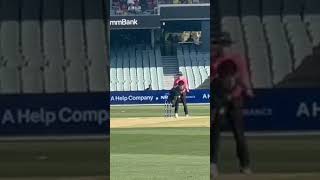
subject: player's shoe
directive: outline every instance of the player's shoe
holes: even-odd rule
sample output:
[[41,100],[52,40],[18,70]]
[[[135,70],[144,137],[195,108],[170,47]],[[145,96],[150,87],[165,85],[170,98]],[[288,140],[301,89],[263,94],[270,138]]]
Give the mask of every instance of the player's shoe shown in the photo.
[[189,118],[189,114],[184,115],[187,117],[185,118]]
[[179,117],[178,113],[175,113],[175,118],[178,118]]
[[242,167],[244,168],[240,168],[240,173],[247,175],[251,175],[253,173],[251,169],[248,167]]
[[217,164],[213,163],[212,162],[210,172],[211,180],[216,180],[216,179],[218,176],[218,169]]

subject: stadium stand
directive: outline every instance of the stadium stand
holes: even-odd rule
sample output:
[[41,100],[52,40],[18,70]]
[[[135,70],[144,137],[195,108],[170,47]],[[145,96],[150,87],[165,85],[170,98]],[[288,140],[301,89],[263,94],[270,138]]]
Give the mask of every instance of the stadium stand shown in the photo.
[[[255,88],[266,88],[277,87],[280,83],[282,87],[292,87],[295,83],[289,83],[287,79],[295,79],[287,77],[293,77],[296,72],[302,73],[300,67],[302,63],[307,74],[306,64],[303,61],[313,54],[313,48],[319,45],[320,39],[320,1],[316,0],[222,0],[219,5],[222,18],[221,23],[221,29],[230,33],[231,37],[235,42],[231,49],[246,56],[249,62],[252,77],[251,79],[252,83]],[[285,79],[287,83],[282,83]]]
[[[111,17],[116,18],[122,17],[128,19],[136,16],[141,23],[139,27],[116,27],[111,30],[111,57],[110,61],[111,65],[110,74],[111,78],[110,91],[143,91],[148,89],[150,85],[152,90],[167,90],[172,88],[174,76],[180,71],[188,78],[191,89],[202,88],[208,90],[209,86],[203,86],[203,83],[208,79],[210,72],[210,63],[209,42],[204,46],[202,35],[207,33],[201,32],[208,30],[210,26],[203,21],[210,21],[199,18],[186,19],[180,19],[176,17],[170,21],[162,17],[160,11],[161,7],[179,7],[179,4],[185,4],[182,6],[198,7],[191,4],[206,3],[211,2],[207,0],[198,0],[179,1],[171,0],[147,1],[150,5],[146,12],[132,13],[125,12],[124,14],[120,11],[126,11],[126,9],[118,10],[122,5],[126,5],[129,1],[112,0]],[[144,28],[142,24],[144,16],[159,16],[160,20],[159,27],[153,28],[148,27]],[[185,25],[189,20],[192,26]],[[171,16],[179,16],[180,13],[174,14]],[[135,1],[141,3],[146,1]],[[130,18],[126,16],[131,14]]]
[[190,4],[205,3],[210,3],[210,0],[159,0],[159,4]]
[[166,86],[164,79],[168,76],[172,78],[173,75],[180,71],[188,78],[191,89],[196,89],[209,77],[210,71],[209,69],[210,65],[209,60],[210,62],[209,52],[203,52],[194,45],[186,44],[178,46],[177,51],[177,56],[161,56],[161,51],[159,46],[152,48],[146,45],[124,46],[120,48],[111,46],[111,74],[110,72],[111,80],[111,91],[141,91],[146,89],[151,84],[152,90],[160,90],[169,88],[172,84],[173,80],[171,78]]
[[6,94],[29,93],[62,93],[85,92],[99,92],[107,91],[108,87],[106,77],[108,78],[107,46],[106,37],[107,32],[105,18],[105,5],[103,0],[85,0],[81,1],[65,0],[61,1],[41,0],[0,0],[1,7],[0,14],[1,18],[0,33],[0,52],[1,57],[0,72],[0,93]]
[[125,15],[144,14],[153,14],[155,13],[158,2],[157,0],[111,0],[111,14],[118,15]]

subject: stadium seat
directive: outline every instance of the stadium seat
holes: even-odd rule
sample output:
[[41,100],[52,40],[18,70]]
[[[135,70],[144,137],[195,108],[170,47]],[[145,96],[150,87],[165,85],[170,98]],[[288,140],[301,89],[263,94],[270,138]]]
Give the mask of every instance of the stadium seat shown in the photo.
[[110,79],[111,83],[116,83],[117,81],[117,72],[116,68],[110,68],[110,76],[111,78]]
[[65,75],[62,66],[56,65],[48,65],[44,67],[44,91],[47,93],[63,93],[66,91],[65,82]]
[[91,62],[89,63],[105,67],[107,63],[106,58],[107,56],[105,38],[106,40],[106,30],[104,22],[105,20],[103,13],[104,13],[101,0],[85,0],[84,2],[85,12],[84,10],[85,18],[85,28],[86,38],[87,50],[88,58],[89,58]]
[[143,62],[142,57],[142,52],[141,50],[137,50],[136,52],[137,62],[136,61],[137,66],[137,70],[138,84],[138,90],[140,91],[145,89],[144,78]]
[[300,20],[301,21],[292,21],[294,22],[289,21],[286,26],[290,44],[291,44],[291,49],[293,50],[294,64],[294,68],[296,69],[302,63],[303,59],[304,59],[311,54],[312,54],[312,43],[309,38],[308,35],[305,24]]
[[248,24],[249,26],[255,24],[260,24],[261,22],[261,20],[259,16],[255,15],[243,15],[241,21],[242,19],[242,24],[245,28]]
[[313,23],[313,22],[308,25],[307,27],[310,34],[310,36],[312,43],[313,46],[316,46],[320,44],[320,22],[319,24],[320,20],[319,22]]
[[83,15],[83,13],[82,9],[83,9],[81,1],[68,0],[64,0],[64,5],[63,3],[64,9],[63,13],[64,15],[64,31],[66,55],[66,59],[73,61],[81,61],[81,63],[85,64],[85,54],[84,33],[84,28],[82,19]]
[[17,67],[0,67],[0,92],[3,94],[13,94],[20,93],[21,84],[20,73]]
[[86,92],[88,91],[88,87],[87,80],[86,72],[85,68],[82,63],[76,62],[72,62],[67,66],[66,71],[66,76],[67,92],[77,93],[82,92]]
[[22,3],[21,16],[21,39],[22,51],[24,58],[25,56],[24,60],[28,63],[28,66],[33,66],[35,67],[44,65],[44,59],[41,52],[41,43],[40,16],[40,0],[22,0],[21,3]]
[[287,44],[281,44],[277,45],[272,45],[271,48],[272,65],[273,65],[272,68],[274,76],[272,77],[274,77],[273,81],[275,84],[279,82],[288,74],[292,71],[292,60],[290,55],[289,48]]
[[209,73],[208,75],[206,69],[202,66],[199,67],[201,79],[204,80],[208,78],[209,77]]
[[130,51],[129,54],[129,61],[130,65],[129,70],[130,76],[129,80],[130,78],[130,90],[133,91],[137,91],[138,89],[137,82],[138,84],[137,70],[136,65],[135,52],[133,52],[135,51],[131,52],[133,54],[130,54]]
[[[117,62],[116,53],[110,53],[110,85],[111,91],[115,91],[116,90],[117,76]],[[112,52],[115,52],[115,50],[111,49]]]
[[133,91],[138,91],[138,86],[137,82],[131,82],[130,85],[130,90]]
[[[161,51],[159,46],[152,47],[147,45],[139,44],[134,45],[122,46],[113,46],[111,56],[111,68],[110,72],[111,78],[111,87],[113,91],[143,91],[151,85],[153,90],[163,90],[165,84],[170,77],[165,77],[164,70],[163,59],[168,60],[167,65],[171,65],[171,62],[175,67],[176,60],[178,61],[179,69],[189,80],[191,89],[201,85],[204,80],[208,78],[209,66],[210,62],[209,53],[200,53],[204,58],[198,59],[198,47],[187,44],[179,46],[177,53],[181,53],[176,57],[170,56],[166,56],[167,59],[161,56]],[[205,72],[200,72],[200,60],[202,61],[201,69]]]
[[44,92],[43,81],[43,74],[42,70],[38,67],[26,66],[27,67],[23,67],[21,71],[22,85],[22,92],[25,93],[42,93]]
[[149,55],[147,51],[145,50],[143,50],[143,67],[144,83],[144,89],[146,89],[151,83],[150,65]]
[[158,86],[159,88],[157,89],[162,90],[164,88],[163,77],[164,75],[163,70],[163,66],[161,56],[160,47],[156,47],[155,52],[156,63],[156,67],[158,79]]
[[43,12],[42,10],[43,25],[42,29],[43,33],[43,48],[45,59],[51,64],[59,66],[63,66],[66,64],[64,56],[63,41],[62,39],[63,33],[62,25],[61,20],[61,10],[62,12],[61,5],[61,1],[43,1]]
[[205,63],[205,68],[208,75],[210,75],[210,53],[207,52],[203,54],[205,55],[203,56]]
[[150,69],[151,81],[152,89],[155,90],[159,90],[158,78],[156,64],[156,60],[154,52],[154,50],[148,50],[149,57],[150,61]]
[[116,88],[116,84],[112,82],[110,84],[110,91],[116,91],[117,89]]
[[1,9],[1,15],[2,19],[9,19],[6,21],[2,21],[1,23],[1,27],[0,31],[1,31],[0,37],[1,41],[1,45],[0,47],[4,62],[7,67],[14,67],[21,66],[24,64],[22,56],[20,52],[20,26],[19,22],[20,16],[19,18],[20,13],[19,9],[20,5],[19,0],[4,0],[2,1],[1,2],[1,7],[6,7]]
[[[249,46],[253,44],[258,45],[258,46],[262,44],[263,45],[265,45],[265,39],[264,30],[261,21],[255,17],[252,17],[252,16],[250,17],[244,17],[243,20],[244,24],[245,22],[243,29],[244,29],[244,33],[247,45]],[[251,17],[253,18],[251,20]]]
[[251,80],[254,88],[271,88],[272,86],[272,80],[271,71],[269,67],[269,60],[267,56],[262,56],[258,57],[250,57],[250,62]]
[[184,57],[186,65],[186,77],[188,78],[189,84],[190,89],[194,89],[195,87],[194,75],[192,69],[191,59],[189,54],[184,54]]
[[106,81],[109,79],[105,78],[108,76],[107,67],[103,66],[100,66],[92,65],[88,67],[88,72],[89,90],[91,92],[106,92],[109,85],[109,81]]
[[232,39],[235,43],[232,45],[232,49],[237,52],[242,53],[244,53],[245,49],[244,47],[243,34],[241,25],[240,18],[236,18],[232,21],[228,22],[228,21],[222,24],[222,30],[226,32],[230,33],[230,35]]
[[200,72],[200,70],[198,66],[193,66],[192,69],[194,77],[195,88],[199,87],[205,79],[202,79]]

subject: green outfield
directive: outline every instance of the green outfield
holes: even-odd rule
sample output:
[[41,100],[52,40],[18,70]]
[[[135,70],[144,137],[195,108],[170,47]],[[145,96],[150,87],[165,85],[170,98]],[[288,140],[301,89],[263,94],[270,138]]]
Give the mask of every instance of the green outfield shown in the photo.
[[234,179],[241,180],[253,180],[257,179],[262,180],[320,180],[320,156],[318,155],[320,151],[320,136],[280,136],[276,137],[249,137],[249,147],[251,152],[252,166],[254,173],[252,176],[239,176],[237,163],[235,156],[235,147],[233,139],[230,137],[224,137],[221,146],[221,156],[220,161],[221,165],[219,169],[223,175],[218,180],[230,180]]
[[89,141],[28,141],[0,142],[0,179],[8,179],[41,180],[51,180],[59,178],[61,180],[65,179],[72,180],[74,179],[79,180],[85,179],[92,180],[103,180],[107,179],[106,175],[109,164],[109,153],[108,142],[103,140],[96,141],[91,140]]
[[[111,107],[111,180],[186,180],[190,179],[199,180],[209,180],[209,111],[207,106],[190,106],[191,118],[184,118],[182,113],[178,120],[174,119],[166,120],[163,117],[163,107],[159,106],[140,106],[136,107]],[[221,144],[220,168],[221,174],[218,180],[311,180],[320,180],[320,174],[320,136],[275,136],[273,137],[248,137],[254,174],[250,176],[243,176],[238,173],[239,172],[236,159],[234,142],[232,137],[223,137]]]
[[182,113],[180,119],[163,119],[163,106],[142,106],[138,107],[111,107],[111,179],[114,180],[209,180],[209,174],[209,110],[209,106],[190,106],[190,118],[184,118]]

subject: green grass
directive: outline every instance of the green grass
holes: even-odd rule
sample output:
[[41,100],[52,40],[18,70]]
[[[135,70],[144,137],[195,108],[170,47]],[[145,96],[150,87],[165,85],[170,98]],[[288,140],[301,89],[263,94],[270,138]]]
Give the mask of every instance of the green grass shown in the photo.
[[[249,148],[251,152],[252,166],[255,172],[260,173],[309,173],[320,172],[320,156],[318,155],[320,151],[320,136],[307,136],[305,137],[302,136],[298,137],[261,137],[249,138]],[[221,143],[221,152],[220,164],[221,162],[220,170],[225,173],[233,173],[238,172],[238,163],[235,157],[235,147],[234,142],[232,138],[224,138]]]
[[[164,115],[164,106],[129,106],[125,107],[121,106],[113,106],[110,108],[111,114],[111,118],[127,118],[148,117],[163,117]],[[209,105],[200,105],[202,106],[189,105],[188,107],[191,116],[209,116],[210,114]],[[184,106],[180,105],[179,113],[183,114],[183,107]]]
[[[188,179],[201,180],[209,180],[209,128],[136,128],[132,129],[111,129],[111,180],[184,180]],[[222,137],[221,144],[219,167],[222,175],[218,180],[257,180],[293,180],[297,179],[306,180],[316,180],[320,179],[320,161],[320,136],[299,136],[295,137],[248,137],[253,171],[255,175],[248,177],[239,175],[238,164],[235,151],[234,139],[230,137]],[[112,118],[161,117],[163,110],[161,106],[141,106],[139,107],[111,107]],[[209,106],[190,106],[190,111],[193,116],[209,115]]]
[[[108,143],[105,141],[75,141],[53,142],[47,142],[44,141],[40,142],[0,142],[0,177],[68,177],[95,176],[106,176],[109,164],[109,152]],[[49,159],[44,160],[39,157],[45,156]]]
[[209,164],[208,157],[204,156],[190,156],[174,155],[138,154],[134,155],[130,154],[113,154],[111,164],[112,162],[111,171],[111,180],[209,180]]
[[128,130],[130,134],[126,134],[125,129],[111,129],[111,153],[132,154],[150,154],[173,155],[182,155],[209,156],[209,128],[153,128],[151,133],[150,129],[146,129],[149,133],[144,132],[142,135],[143,129],[135,130],[136,134],[132,134],[132,130]]
[[188,179],[193,180],[209,180],[209,128],[147,128],[145,129],[142,128],[138,129],[111,129],[111,180],[159,180],[184,180]]
[[[114,180],[209,180],[209,159],[210,154],[209,149],[209,128],[143,128],[121,129],[111,129],[111,179]],[[127,118],[150,117],[163,117],[164,106],[135,106],[125,107],[113,106],[111,109],[111,118]],[[209,105],[201,106],[189,106],[190,116],[209,116]],[[180,112],[183,115],[183,108],[181,105]]]

